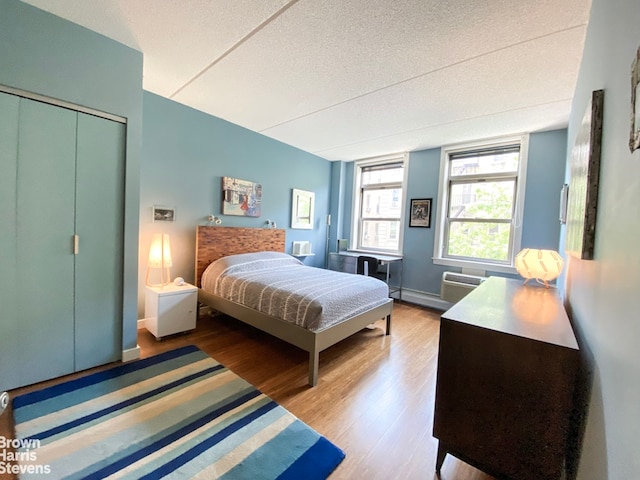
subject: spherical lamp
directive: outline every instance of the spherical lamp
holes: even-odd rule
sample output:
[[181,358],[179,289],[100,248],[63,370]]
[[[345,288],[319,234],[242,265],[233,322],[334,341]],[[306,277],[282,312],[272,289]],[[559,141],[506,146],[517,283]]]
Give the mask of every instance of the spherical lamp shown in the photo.
[[525,285],[530,279],[534,279],[540,283],[543,283],[548,289],[549,285],[548,282],[557,278],[562,271],[563,265],[563,259],[557,252],[552,250],[532,249],[526,248],[519,252],[515,258],[515,267],[518,272],[525,280]]

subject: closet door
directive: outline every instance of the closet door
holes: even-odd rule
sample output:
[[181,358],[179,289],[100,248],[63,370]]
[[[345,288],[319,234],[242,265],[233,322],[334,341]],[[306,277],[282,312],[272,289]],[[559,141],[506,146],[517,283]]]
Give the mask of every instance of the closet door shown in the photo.
[[75,259],[75,369],[81,370],[121,359],[122,349],[122,323],[123,225],[125,149],[125,125],[79,112],[78,117],[75,218],[79,249]]
[[13,367],[14,358],[19,354],[19,346],[15,340],[18,334],[18,324],[16,320],[17,310],[16,294],[18,290],[16,280],[17,271],[16,260],[17,243],[16,234],[16,189],[19,101],[18,97],[11,95],[0,93],[0,247],[0,392],[11,388],[19,383],[19,374]]
[[24,385],[74,372],[74,257],[72,249],[72,237],[74,233],[76,142],[76,112],[31,100],[21,99],[19,116],[17,187],[17,267],[16,276],[17,321],[18,327],[14,340],[19,350],[13,362],[20,374],[20,384]]

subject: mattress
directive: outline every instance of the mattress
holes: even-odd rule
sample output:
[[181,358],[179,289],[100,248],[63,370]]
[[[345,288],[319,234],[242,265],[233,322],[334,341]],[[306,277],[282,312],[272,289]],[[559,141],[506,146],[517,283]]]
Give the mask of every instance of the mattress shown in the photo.
[[287,254],[276,252],[262,252],[228,256],[212,262],[202,274],[201,288],[207,292],[278,318],[315,332],[320,331],[380,305],[388,301],[388,287],[386,283],[372,277],[332,271],[303,265],[299,260]]

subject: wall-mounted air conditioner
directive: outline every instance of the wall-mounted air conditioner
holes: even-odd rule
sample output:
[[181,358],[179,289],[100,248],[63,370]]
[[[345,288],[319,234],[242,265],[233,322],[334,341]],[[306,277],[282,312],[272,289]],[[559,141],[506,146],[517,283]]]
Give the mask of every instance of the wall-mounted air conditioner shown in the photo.
[[294,241],[292,248],[292,256],[303,256],[311,254],[311,243],[308,241]]
[[453,272],[444,272],[442,277],[441,288],[441,299],[452,303],[456,303],[483,282],[487,278],[479,276]]

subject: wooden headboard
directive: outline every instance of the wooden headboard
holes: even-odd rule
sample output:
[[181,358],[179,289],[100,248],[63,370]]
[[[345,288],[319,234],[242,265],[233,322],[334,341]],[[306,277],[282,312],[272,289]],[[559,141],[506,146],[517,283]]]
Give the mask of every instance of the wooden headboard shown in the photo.
[[196,277],[196,286],[200,287],[200,283],[203,272],[210,263],[222,257],[235,254],[265,251],[272,251],[285,252],[285,229],[225,227],[215,226],[198,226],[196,236],[196,263],[195,267]]

